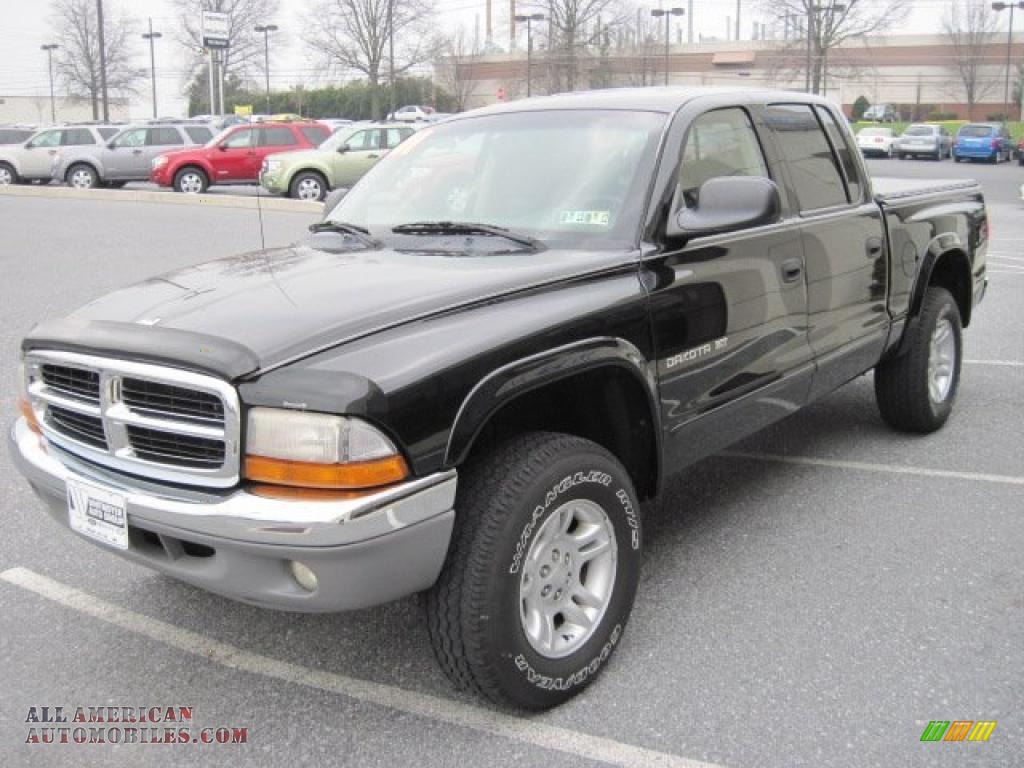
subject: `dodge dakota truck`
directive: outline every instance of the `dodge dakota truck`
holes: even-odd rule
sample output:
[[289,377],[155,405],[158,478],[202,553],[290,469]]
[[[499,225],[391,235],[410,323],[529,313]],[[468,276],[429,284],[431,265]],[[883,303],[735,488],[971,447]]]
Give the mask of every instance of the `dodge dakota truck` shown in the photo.
[[58,320],[41,322],[22,341],[24,393],[11,434],[13,458],[57,522],[114,553],[215,593],[265,607],[314,613],[359,608],[423,592],[427,627],[440,664],[455,685],[508,705],[536,710],[564,702],[596,678],[622,639],[640,577],[643,508],[676,472],[871,371],[880,418],[899,431],[932,433],[950,417],[961,374],[962,335],[986,289],[987,214],[977,183],[872,182],[841,113],[826,100],[799,93],[757,90],[650,88],[558,95],[483,108],[424,129],[394,149],[323,216],[299,244],[193,266],[113,292]]

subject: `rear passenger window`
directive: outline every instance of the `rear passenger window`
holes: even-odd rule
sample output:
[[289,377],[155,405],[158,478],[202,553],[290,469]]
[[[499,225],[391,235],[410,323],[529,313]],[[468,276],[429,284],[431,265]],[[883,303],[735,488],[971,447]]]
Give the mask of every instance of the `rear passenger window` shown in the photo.
[[206,144],[212,137],[212,133],[208,128],[200,126],[188,126],[184,128],[192,142],[198,144]]
[[835,150],[838,155],[844,172],[848,187],[850,201],[859,203],[862,199],[862,185],[859,177],[858,168],[845,136],[828,110],[820,107],[814,107],[818,114]]
[[386,132],[387,149],[391,149],[395,147],[411,134],[412,130],[404,129],[389,128]]
[[181,145],[184,143],[177,129],[165,126],[148,129],[147,145],[154,146]]
[[292,146],[298,143],[289,127],[264,127],[260,132],[261,136],[260,141],[261,146]]
[[314,146],[319,146],[327,136],[328,132],[316,126],[302,126],[299,129],[307,141]]
[[747,113],[740,108],[729,108],[708,112],[698,117],[690,128],[685,141],[677,186],[677,207],[696,207],[699,187],[708,179],[724,176],[752,176],[769,177],[762,151]]
[[114,128],[98,128],[97,131],[104,140],[109,139],[118,133],[120,129]]
[[795,104],[791,105],[771,105],[766,111],[766,121],[773,131],[787,165],[801,211],[813,210],[848,204],[844,181],[835,157],[822,129],[809,105]]
[[64,130],[62,145],[68,146],[94,145],[96,141],[93,135],[88,129],[82,128],[72,128]]

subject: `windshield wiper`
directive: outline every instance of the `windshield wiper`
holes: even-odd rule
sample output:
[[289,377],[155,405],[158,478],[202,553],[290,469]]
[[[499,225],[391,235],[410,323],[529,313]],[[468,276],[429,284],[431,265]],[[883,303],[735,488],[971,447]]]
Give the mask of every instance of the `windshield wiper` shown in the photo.
[[377,248],[381,247],[381,243],[370,235],[369,230],[363,227],[349,223],[330,220],[325,220],[308,226],[309,231],[313,233],[334,232],[349,235],[358,240],[363,244],[371,248]]
[[519,244],[536,251],[545,249],[544,244],[540,241],[524,234],[515,232],[503,227],[481,223],[452,221],[422,221],[398,225],[392,228],[392,232],[399,234],[475,235],[483,235],[503,238]]

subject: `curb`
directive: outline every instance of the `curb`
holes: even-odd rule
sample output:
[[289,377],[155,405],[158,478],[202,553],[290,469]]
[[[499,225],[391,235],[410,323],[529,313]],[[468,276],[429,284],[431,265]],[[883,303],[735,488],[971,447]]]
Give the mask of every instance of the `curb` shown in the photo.
[[310,214],[320,214],[322,203],[267,196],[196,195],[147,190],[75,189],[67,187],[51,186],[8,185],[0,187],[0,197],[40,197],[79,200],[154,203],[173,205],[200,205],[206,207],[275,211]]

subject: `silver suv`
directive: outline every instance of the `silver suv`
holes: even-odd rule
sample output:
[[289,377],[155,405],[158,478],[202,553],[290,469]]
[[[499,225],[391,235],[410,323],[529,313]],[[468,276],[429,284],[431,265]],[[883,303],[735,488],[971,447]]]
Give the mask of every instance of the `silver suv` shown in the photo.
[[86,189],[101,185],[118,187],[129,181],[148,181],[152,159],[163,153],[186,147],[206,144],[212,137],[212,131],[208,126],[196,123],[175,123],[160,122],[141,126],[130,126],[103,144],[62,147],[53,157],[51,171],[52,179],[65,181],[73,187]]
[[74,124],[48,128],[38,131],[28,140],[18,145],[0,147],[0,185],[24,182],[50,181],[54,156],[62,149],[87,146],[100,146],[121,130],[121,126],[97,124]]

